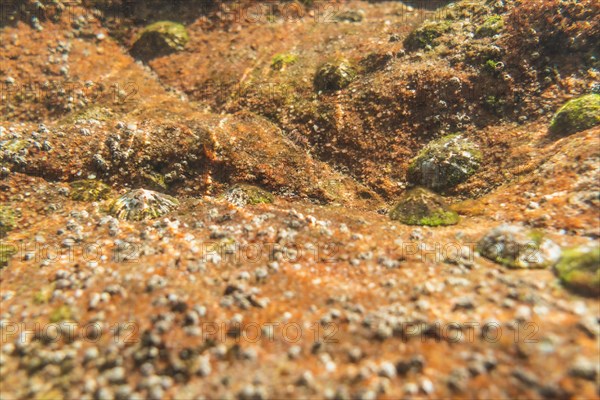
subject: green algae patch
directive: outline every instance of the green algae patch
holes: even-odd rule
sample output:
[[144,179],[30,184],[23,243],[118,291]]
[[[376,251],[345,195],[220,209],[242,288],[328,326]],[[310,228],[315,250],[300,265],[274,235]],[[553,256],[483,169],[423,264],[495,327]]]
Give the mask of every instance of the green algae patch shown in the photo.
[[34,294],[33,299],[33,303],[39,305],[45,304],[49,302],[53,293],[49,290],[43,289]]
[[57,323],[65,321],[73,320],[73,313],[70,307],[66,305],[61,305],[52,311],[49,316],[49,323]]
[[413,183],[424,186],[433,190],[442,190],[451,188],[465,181],[477,171],[481,163],[482,157],[481,153],[476,145],[460,135],[452,134],[441,138],[428,143],[424,148],[410,163],[407,173],[408,180]]
[[165,190],[169,189],[165,179],[165,176],[161,174],[153,172],[143,172],[142,175],[149,185],[154,186],[159,189]]
[[357,76],[357,72],[353,65],[345,58],[341,58],[323,64],[318,68],[314,78],[314,86],[317,91],[324,92],[331,92],[340,90],[348,86]]
[[17,253],[17,248],[14,244],[0,242],[0,269],[5,267],[12,256]]
[[143,59],[151,59],[160,56],[183,50],[189,40],[189,36],[184,25],[170,21],[158,21],[144,28],[132,48],[132,54]]
[[90,106],[74,112],[68,115],[61,119],[60,124],[65,125],[75,124],[84,121],[90,120],[94,120],[104,122],[109,121],[115,117],[115,113],[109,108],[101,106]]
[[600,295],[600,246],[582,246],[570,249],[564,251],[560,260],[555,266],[555,272],[564,286],[575,293],[586,296],[596,296]]
[[7,233],[17,227],[18,215],[12,208],[6,205],[0,205],[0,238],[5,237]]
[[553,118],[549,129],[551,134],[558,135],[568,135],[589,129],[600,124],[600,94],[589,94],[569,101],[562,107],[558,111]]
[[389,215],[392,220],[397,220],[405,224],[410,225],[433,226],[431,227],[454,225],[459,222],[459,217],[457,213],[449,209],[442,197],[424,188],[416,188],[404,193],[391,210]]
[[10,140],[0,142],[0,150],[6,152],[10,155],[12,154],[16,154],[28,148],[30,143],[26,140],[20,139],[12,139]]
[[274,56],[271,61],[271,67],[273,70],[280,71],[285,70],[286,67],[295,63],[298,59],[297,55],[282,53]]
[[501,32],[504,26],[504,22],[503,18],[499,15],[495,14],[486,19],[483,24],[478,27],[476,31],[476,37],[480,38],[485,37],[491,37],[496,35]]
[[272,203],[274,200],[274,196],[270,193],[256,186],[244,184],[239,184],[232,187],[224,194],[224,198],[229,202],[237,206],[242,207],[247,205],[266,204]]
[[83,201],[88,202],[105,200],[110,197],[111,188],[100,181],[89,179],[91,180],[79,180],[70,183],[71,190],[70,195],[71,199],[78,201]]
[[404,42],[404,46],[407,50],[412,51],[429,48],[435,48],[438,44],[437,39],[452,29],[452,25],[451,21],[443,20],[445,21],[426,21],[418,28],[412,31],[406,38]]

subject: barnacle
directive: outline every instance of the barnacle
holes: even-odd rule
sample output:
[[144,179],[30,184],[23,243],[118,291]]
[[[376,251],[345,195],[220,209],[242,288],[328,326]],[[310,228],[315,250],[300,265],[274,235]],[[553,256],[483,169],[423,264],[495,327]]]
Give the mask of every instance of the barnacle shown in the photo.
[[144,189],[136,189],[125,194],[114,201],[111,205],[109,211],[118,218],[127,220],[138,221],[156,218],[168,213],[177,207],[179,203],[178,200],[168,195],[153,191]]

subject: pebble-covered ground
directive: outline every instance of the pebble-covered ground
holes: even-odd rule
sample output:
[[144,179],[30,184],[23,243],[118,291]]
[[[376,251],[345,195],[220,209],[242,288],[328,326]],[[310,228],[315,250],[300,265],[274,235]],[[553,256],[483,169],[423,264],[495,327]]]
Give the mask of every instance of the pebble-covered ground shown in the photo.
[[89,2],[25,1],[0,5],[0,389],[0,399],[267,399],[532,398],[587,399],[600,397],[600,100],[599,75],[600,7],[596,2],[541,1],[379,2],[179,2],[114,0]]

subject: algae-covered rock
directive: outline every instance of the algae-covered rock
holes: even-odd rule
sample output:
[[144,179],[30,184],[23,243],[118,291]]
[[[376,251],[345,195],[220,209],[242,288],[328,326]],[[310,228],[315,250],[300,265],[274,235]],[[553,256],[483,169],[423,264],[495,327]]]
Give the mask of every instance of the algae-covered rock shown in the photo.
[[137,57],[148,59],[183,50],[189,39],[185,26],[181,24],[169,21],[160,21],[152,24],[143,29],[143,30],[134,44],[131,52]]
[[166,214],[175,209],[179,204],[178,200],[168,195],[144,189],[137,189],[129,192],[115,200],[111,205],[109,209],[110,213],[120,219],[138,221],[156,218]]
[[559,261],[555,266],[555,271],[564,286],[573,291],[579,294],[589,296],[596,296],[600,295],[600,246],[596,245],[589,245],[570,249],[564,251]]
[[495,14],[487,18],[482,25],[479,26],[476,31],[476,37],[491,37],[499,33],[503,29],[504,25],[503,18],[499,15]]
[[244,184],[239,184],[230,188],[224,195],[225,199],[236,206],[242,207],[246,205],[265,204],[272,203],[274,200],[274,196],[270,193],[258,187]]
[[16,212],[10,207],[5,205],[0,205],[0,238],[4,237],[8,232],[12,230],[17,226],[17,222],[18,216]]
[[600,94],[589,94],[569,101],[562,107],[558,110],[553,119],[550,126],[550,132],[555,135],[566,135],[576,133],[600,125]]
[[404,41],[404,46],[406,50],[413,51],[421,49],[432,48],[436,47],[438,44],[437,39],[447,32],[451,31],[451,22],[446,20],[440,21],[426,21],[419,27],[411,32]]
[[90,179],[86,180],[80,180],[69,183],[71,188],[70,195],[71,199],[78,201],[83,201],[87,202],[105,200],[110,196],[111,188],[100,181]]
[[476,172],[480,165],[481,161],[481,154],[477,146],[466,138],[459,135],[450,135],[431,142],[411,161],[408,170],[408,180],[413,183],[427,187],[433,190],[441,190],[453,187],[463,182]]
[[544,237],[540,232],[528,230],[522,226],[503,224],[491,230],[478,242],[477,249],[482,256],[510,268],[519,269],[523,269],[546,268],[555,264],[561,255],[561,251],[560,247],[550,240]]
[[404,193],[392,209],[389,215],[392,220],[397,220],[405,224],[412,225],[437,226],[456,225],[459,221],[459,217],[457,213],[449,209],[442,197],[424,188],[416,188]]
[[348,60],[342,58],[324,64],[319,67],[314,78],[314,86],[317,91],[328,92],[340,90],[346,87],[355,79],[357,74],[355,69]]

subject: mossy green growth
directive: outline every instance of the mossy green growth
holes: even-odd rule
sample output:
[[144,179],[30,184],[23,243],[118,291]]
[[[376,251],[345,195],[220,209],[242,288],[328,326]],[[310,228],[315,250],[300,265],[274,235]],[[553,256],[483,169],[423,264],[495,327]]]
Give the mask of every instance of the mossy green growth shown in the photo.
[[1,268],[5,267],[8,263],[9,259],[15,254],[17,253],[17,248],[15,245],[8,243],[4,243],[0,241],[0,268]]
[[496,35],[501,32],[504,26],[504,21],[501,15],[494,14],[485,20],[483,24],[478,27],[476,31],[476,37],[480,38],[485,37],[491,37]]
[[68,305],[63,304],[57,308],[52,311],[49,316],[49,323],[57,323],[65,321],[73,320],[73,313],[71,309]]
[[16,154],[29,147],[29,143],[27,140],[17,139],[10,139],[12,140],[0,141],[0,151],[6,152],[10,155],[12,154]]
[[340,90],[348,86],[357,76],[357,72],[353,65],[345,58],[340,58],[333,61],[322,64],[317,70],[314,79],[314,86],[317,91],[330,92]]
[[493,73],[497,72],[498,69],[498,65],[501,64],[500,62],[490,59],[486,61],[485,66],[486,70]]
[[552,121],[549,129],[551,134],[558,135],[568,135],[589,129],[600,124],[600,94],[589,94],[569,101],[557,111]]
[[137,57],[145,59],[149,59],[182,50],[189,40],[189,36],[184,25],[170,21],[160,21],[152,24],[143,29],[133,46],[132,53]]
[[165,180],[165,176],[161,174],[153,172],[149,172],[151,173],[142,173],[143,177],[148,180],[148,183],[159,188],[163,190],[167,190],[168,186]]
[[465,181],[478,170],[482,160],[482,156],[477,146],[459,134],[452,134],[433,141],[427,144],[424,148],[411,162],[407,172],[408,180],[413,183],[421,185],[434,190],[442,190],[451,188]]
[[563,251],[562,257],[555,266],[555,271],[563,285],[574,292],[586,296],[596,296],[600,295],[600,246],[597,245],[593,246],[581,246]]
[[101,106],[91,106],[86,108],[76,111],[66,116],[60,121],[61,125],[66,125],[78,123],[80,121],[84,121],[92,119],[98,121],[107,121],[111,120],[115,116],[112,110],[108,108]]
[[452,29],[452,22],[447,20],[440,21],[426,21],[418,28],[414,30],[408,35],[404,41],[404,46],[408,51],[413,51],[429,47],[434,48],[439,44],[437,39]]
[[298,58],[296,55],[285,53],[281,53],[274,56],[271,61],[271,67],[273,70],[280,71],[284,70],[288,65],[292,65],[296,62]]
[[5,237],[8,232],[14,229],[17,225],[18,216],[16,212],[10,207],[6,205],[0,205],[0,238]]
[[105,200],[110,196],[111,188],[100,181],[88,179],[89,180],[79,180],[70,183],[71,189],[70,195],[71,199],[78,201],[85,201],[87,202]]
[[48,290],[42,289],[34,294],[33,299],[34,303],[39,305],[43,304],[48,303],[51,297],[52,293]]
[[246,205],[267,204],[274,202],[274,196],[270,193],[256,186],[245,184],[237,184],[232,187],[224,194],[224,198],[232,204],[242,207]]
[[397,220],[405,224],[410,225],[433,226],[431,227],[453,225],[459,223],[459,217],[457,213],[449,209],[442,197],[424,188],[415,188],[403,194],[399,200],[391,210],[389,215],[392,220]]

